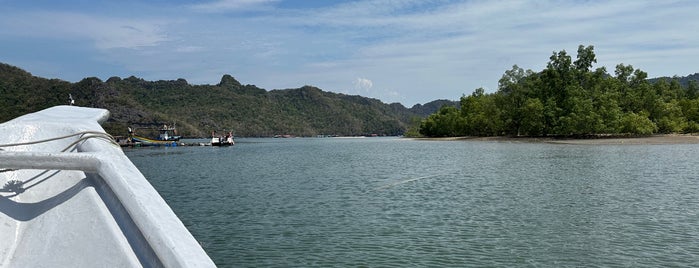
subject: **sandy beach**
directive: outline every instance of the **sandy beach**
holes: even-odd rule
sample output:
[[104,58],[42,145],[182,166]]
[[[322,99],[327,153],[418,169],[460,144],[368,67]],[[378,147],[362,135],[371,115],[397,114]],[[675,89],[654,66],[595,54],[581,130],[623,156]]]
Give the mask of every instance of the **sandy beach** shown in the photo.
[[451,141],[483,141],[506,142],[526,142],[541,143],[564,144],[589,145],[644,145],[677,144],[699,144],[699,135],[687,134],[665,134],[661,135],[656,135],[641,137],[616,137],[582,138],[578,139],[574,138],[558,138],[536,137],[456,137],[434,138],[416,138],[416,140],[428,140]]

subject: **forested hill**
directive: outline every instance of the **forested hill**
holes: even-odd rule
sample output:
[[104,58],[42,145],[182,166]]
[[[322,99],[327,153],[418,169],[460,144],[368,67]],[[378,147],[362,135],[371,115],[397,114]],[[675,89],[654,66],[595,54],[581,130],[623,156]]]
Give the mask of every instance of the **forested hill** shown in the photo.
[[164,124],[176,124],[182,135],[193,137],[208,137],[212,131],[232,131],[239,136],[272,136],[278,134],[287,134],[301,136],[314,136],[319,134],[336,135],[365,135],[369,134],[390,135],[403,134],[412,118],[428,116],[445,104],[458,107],[458,102],[448,101],[437,101],[423,105],[417,105],[409,109],[398,103],[386,104],[376,99],[326,92],[311,86],[292,89],[267,91],[252,85],[242,85],[230,75],[224,75],[218,85],[192,85],[183,79],[168,81],[147,81],[132,76],[127,78],[112,77],[105,81],[95,78],[86,78],[76,83],[37,77],[17,67],[0,63],[0,123],[15,117],[56,105],[68,104],[68,97],[70,93],[78,106],[106,108],[111,111],[111,117],[104,128],[113,135],[124,135],[128,126],[151,129]]
[[667,83],[671,83],[673,80],[677,80],[681,86],[686,88],[690,86],[690,83],[699,83],[699,73],[695,73],[687,76],[679,77],[680,76],[668,77],[660,77],[647,80],[652,83],[655,83],[661,80],[662,80]]

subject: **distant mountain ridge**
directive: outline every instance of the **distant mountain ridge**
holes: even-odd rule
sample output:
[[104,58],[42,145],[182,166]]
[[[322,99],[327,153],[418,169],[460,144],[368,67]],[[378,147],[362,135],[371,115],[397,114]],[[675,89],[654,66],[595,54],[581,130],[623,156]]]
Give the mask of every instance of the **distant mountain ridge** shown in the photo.
[[68,104],[68,94],[73,96],[79,106],[106,108],[111,111],[111,117],[105,125],[107,131],[115,135],[123,135],[128,126],[138,126],[152,129],[161,124],[176,124],[182,135],[190,137],[207,137],[213,131],[232,131],[239,136],[269,136],[284,134],[300,136],[331,135],[402,135],[414,117],[422,118],[436,111],[443,105],[458,106],[458,101],[439,100],[407,108],[399,103],[386,104],[376,99],[359,96],[328,92],[312,86],[305,86],[300,88],[268,91],[252,85],[243,85],[230,75],[224,75],[218,85],[190,85],[185,79],[149,81],[132,76],[127,78],[111,77],[105,81],[92,77],[73,83],[57,79],[48,79],[34,76],[30,73],[14,66],[0,63],[0,122],[28,113],[56,105]]
[[660,77],[656,78],[648,79],[649,82],[654,83],[660,80],[664,80],[667,82],[669,82],[675,79],[677,79],[681,86],[684,87],[688,87],[690,82],[699,83],[699,73],[695,73],[687,76],[677,77],[679,76],[669,77]]

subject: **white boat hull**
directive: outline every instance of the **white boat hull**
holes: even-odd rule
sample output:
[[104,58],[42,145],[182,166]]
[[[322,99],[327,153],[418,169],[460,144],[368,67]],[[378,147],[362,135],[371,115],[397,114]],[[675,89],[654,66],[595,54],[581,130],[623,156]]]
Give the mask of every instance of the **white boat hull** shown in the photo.
[[[157,192],[118,147],[100,139],[89,139],[78,144],[74,152],[59,152],[77,138],[73,138],[32,145],[0,148],[0,169],[15,169],[0,173],[0,267],[215,267],[213,262]],[[99,123],[107,119],[109,114],[107,110],[67,106],[57,106],[0,124],[0,144],[14,143],[44,139],[71,134],[82,131],[103,131]]]

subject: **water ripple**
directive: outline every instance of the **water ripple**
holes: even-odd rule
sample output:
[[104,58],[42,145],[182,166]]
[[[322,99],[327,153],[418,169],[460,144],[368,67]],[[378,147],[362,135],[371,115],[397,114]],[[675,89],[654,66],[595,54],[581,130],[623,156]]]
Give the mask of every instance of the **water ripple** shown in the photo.
[[591,146],[482,142],[432,142],[389,139],[258,139],[229,148],[169,148],[164,151],[135,150],[126,152],[163,196],[217,264],[222,267],[457,267],[485,266],[513,267],[694,267],[699,265],[699,202],[695,195],[699,190],[699,147],[693,145],[617,146]]

